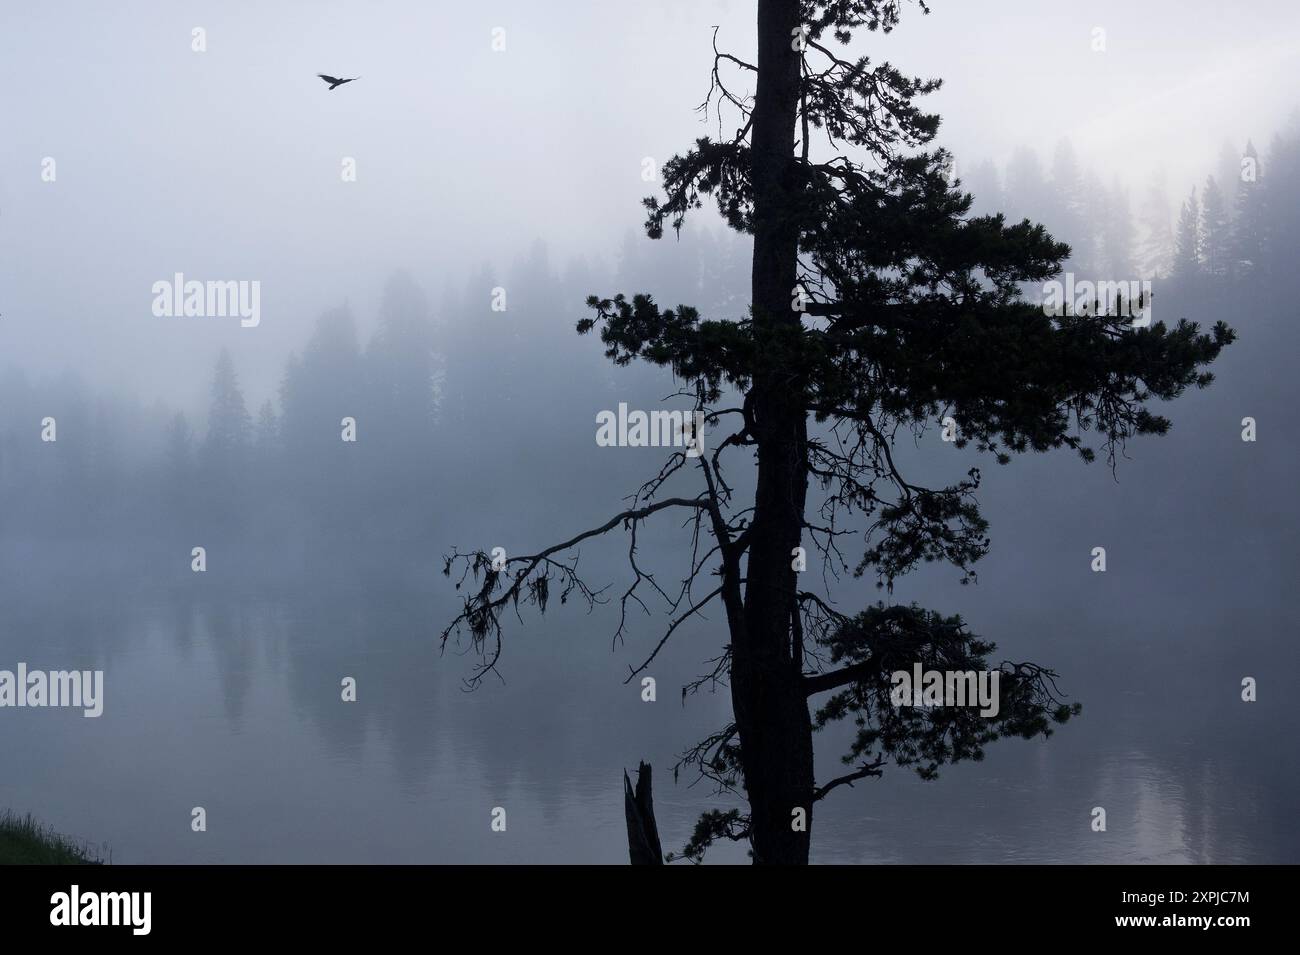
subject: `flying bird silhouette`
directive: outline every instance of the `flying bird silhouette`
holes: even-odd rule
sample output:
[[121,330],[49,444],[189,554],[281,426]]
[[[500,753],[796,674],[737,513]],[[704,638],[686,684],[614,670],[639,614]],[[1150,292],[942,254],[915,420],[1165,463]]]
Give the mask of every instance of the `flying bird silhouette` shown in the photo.
[[332,90],[341,85],[351,82],[361,77],[347,78],[339,78],[323,74],[317,74],[318,77],[329,84],[329,90]]

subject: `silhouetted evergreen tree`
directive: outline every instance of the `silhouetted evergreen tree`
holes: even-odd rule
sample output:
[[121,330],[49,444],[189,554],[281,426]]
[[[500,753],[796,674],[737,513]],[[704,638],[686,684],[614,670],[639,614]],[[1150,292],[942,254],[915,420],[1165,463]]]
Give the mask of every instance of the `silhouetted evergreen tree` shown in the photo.
[[1054,209],[1054,203],[1051,190],[1043,173],[1040,161],[1036,153],[1030,147],[1018,147],[1013,153],[1006,170],[1005,183],[1006,214],[1012,219],[1044,216],[1044,211]]
[[1300,181],[1300,123],[1296,123],[1276,135],[1271,142],[1267,160],[1267,174],[1263,179],[1263,238],[1267,268],[1272,276],[1291,276],[1294,271],[1296,251],[1300,246]]
[[[440,343],[445,362],[446,399],[442,409],[443,420],[455,433],[463,435],[482,434],[482,422],[506,413],[507,395],[498,387],[503,376],[494,367],[493,359],[501,347],[496,333],[504,321],[504,313],[492,311],[493,288],[506,288],[499,273],[491,265],[484,264],[467,277],[447,313],[444,341]],[[507,287],[506,308],[511,303]]]
[[280,441],[279,420],[272,401],[268,399],[260,407],[256,426],[254,443],[259,452],[263,454],[271,454],[278,450]]
[[1102,274],[1106,279],[1118,281],[1134,275],[1133,224],[1127,191],[1116,180],[1110,188],[1101,190],[1102,202],[1101,226],[1099,236],[1098,264]]
[[[592,297],[579,332],[597,331],[617,366],[640,360],[673,372],[711,428],[707,454],[676,453],[611,519],[562,543],[494,565],[489,553],[451,554],[446,566],[477,578],[443,640],[464,628],[483,657],[475,681],[494,669],[502,649],[502,625],[522,600],[544,611],[553,596],[594,601],[595,593],[563,557],[583,541],[621,527],[631,532],[634,582],[621,596],[624,610],[650,587],[634,556],[639,525],[662,511],[689,526],[698,545],[681,589],[665,595],[673,617],[662,640],[717,599],[727,619],[715,665],[694,686],[719,678],[730,690],[735,719],[685,754],[685,762],[729,792],[744,791],[749,808],[706,813],[686,849],[695,858],[716,838],[748,839],[756,863],[807,863],[814,803],[846,784],[879,774],[891,761],[931,778],[942,764],[978,757],[998,736],[1045,734],[1076,711],[1055,697],[1048,672],[1031,664],[1002,667],[1001,712],[986,720],[967,707],[897,707],[890,700],[890,672],[912,662],[939,669],[986,670],[992,645],[970,633],[961,620],[914,606],[870,606],[856,614],[842,614],[798,578],[797,550],[807,544],[833,567],[844,566],[837,532],[856,519],[865,530],[864,551],[852,567],[886,586],[924,561],[950,562],[967,578],[990,542],[977,504],[978,468],[950,486],[926,487],[901,472],[893,441],[950,415],[967,443],[1009,462],[1012,454],[1068,447],[1090,461],[1096,453],[1084,437],[1094,433],[1110,456],[1132,435],[1164,433],[1170,424],[1146,405],[1211,381],[1204,368],[1234,336],[1222,322],[1208,335],[1187,322],[1133,329],[1125,316],[1051,316],[1020,298],[1020,286],[1054,276],[1070,250],[1028,220],[1011,226],[1000,216],[970,216],[971,198],[947,187],[944,151],[926,152],[940,122],[913,102],[940,85],[840,51],[858,29],[891,31],[902,12],[897,0],[759,0],[757,62],[718,54],[709,102],[739,104],[733,137],[702,139],[663,165],[665,199],[647,198],[647,234],[656,239],[710,198],[731,227],[754,237],[749,317],[702,318],[690,305],[663,309],[648,295]],[[857,726],[843,775],[818,781],[813,770],[813,731],[842,718]],[[740,494],[726,478],[723,455],[735,449],[756,466],[754,494]],[[729,68],[754,79],[753,106],[727,88]],[[838,148],[830,157],[810,153],[812,135]],[[808,702],[821,696],[814,721]]]
[[1002,177],[996,165],[992,161],[986,160],[976,164],[968,171],[963,170],[960,175],[962,187],[971,192],[974,199],[972,209],[979,214],[987,214],[1007,207],[1007,202],[1002,185]]
[[1139,266],[1143,274],[1149,276],[1167,276],[1172,268],[1174,240],[1172,226],[1172,218],[1167,197],[1162,186],[1156,183],[1148,191],[1142,203],[1141,220],[1141,229],[1138,252]]
[[198,452],[198,474],[195,484],[197,495],[202,501],[201,507],[211,520],[212,534],[224,533],[245,522],[242,511],[243,495],[248,487],[252,424],[230,355],[223,348],[215,366],[211,391],[211,402],[205,438]]
[[371,389],[377,400],[372,409],[383,419],[375,423],[396,435],[405,436],[409,444],[417,444],[428,438],[437,410],[435,379],[438,365],[429,301],[407,272],[398,272],[391,277],[385,287],[379,311],[379,325],[367,349],[366,358]]
[[318,471],[324,455],[335,451],[340,443],[340,421],[347,416],[356,416],[359,411],[359,386],[362,379],[361,358],[354,318],[347,307],[326,312],[319,319],[301,357],[290,356],[281,388],[281,431],[283,443],[303,470]]
[[1231,142],[1225,140],[1222,145],[1212,174],[1222,192],[1226,217],[1230,228],[1236,216],[1236,190],[1234,184],[1238,182],[1240,174],[1241,151],[1233,146]]
[[1184,201],[1180,214],[1175,234],[1174,257],[1172,269],[1175,277],[1187,281],[1194,280],[1202,272],[1202,240],[1200,206],[1194,188],[1188,199]]
[[195,472],[193,432],[184,414],[178,411],[168,424],[165,437],[164,452],[165,461],[164,480],[166,499],[174,514],[182,511],[193,502],[194,497],[192,491]]
[[1201,246],[1205,274],[1214,278],[1228,278],[1231,255],[1231,238],[1228,212],[1223,193],[1214,177],[1210,175],[1205,182],[1201,214]]
[[1252,142],[1248,140],[1236,178],[1236,197],[1232,239],[1233,251],[1232,255],[1234,272],[1241,278],[1249,278],[1262,268],[1264,247],[1264,220],[1262,176],[1258,155]]
[[1034,211],[1055,234],[1070,243],[1071,255],[1062,267],[1091,274],[1094,270],[1093,258],[1096,251],[1091,242],[1086,210],[1091,205],[1083,174],[1072,144],[1067,140],[1061,140],[1053,154],[1049,184],[1050,206],[1041,212]]
[[315,528],[332,534],[342,533],[362,518],[357,503],[365,499],[359,472],[365,456],[357,454],[355,444],[342,441],[343,418],[355,419],[357,442],[365,442],[373,423],[363,411],[362,387],[364,372],[354,318],[348,306],[322,313],[301,357],[290,356],[280,390],[282,412],[280,422],[281,442],[285,452],[286,478],[295,489],[295,502],[306,509]]
[[211,406],[208,418],[208,425],[202,453],[204,467],[234,468],[239,465],[250,444],[251,434],[251,421],[230,354],[223,348],[216,363],[211,390]]

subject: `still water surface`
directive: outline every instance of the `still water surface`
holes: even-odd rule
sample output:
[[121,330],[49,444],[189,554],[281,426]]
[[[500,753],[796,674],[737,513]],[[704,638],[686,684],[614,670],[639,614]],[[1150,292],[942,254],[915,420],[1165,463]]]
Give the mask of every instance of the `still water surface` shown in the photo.
[[[461,689],[472,658],[437,651],[437,634],[453,605],[434,586],[376,593],[216,594],[161,588],[135,593],[81,591],[77,599],[11,597],[3,666],[103,668],[106,712],[96,720],[72,710],[0,710],[0,805],[32,813],[65,832],[111,848],[113,862],[626,862],[620,772],[646,757],[657,769],[655,800],[667,848],[681,845],[699,811],[717,805],[705,785],[672,784],[674,754],[728,717],[726,696],[697,695],[683,708],[676,689],[690,673],[661,670],[659,702],[647,705],[623,680],[632,651],[611,652],[603,620],[564,612],[513,630],[504,683],[492,680],[472,694]],[[1086,713],[1047,742],[1001,741],[983,763],[951,768],[932,784],[898,771],[841,791],[818,807],[813,854],[819,862],[1295,862],[1300,841],[1295,825],[1296,759],[1290,724],[1274,720],[1281,707],[1243,704],[1211,660],[1182,659],[1183,677],[1159,677],[1162,646],[1113,634],[1077,653],[1067,669]],[[821,775],[835,771],[833,739],[818,739]],[[507,809],[507,832],[492,833],[489,814],[497,806]],[[358,702],[341,702],[340,680],[356,677]],[[190,831],[191,807],[207,809],[207,832]],[[710,860],[746,861],[739,847],[724,846]],[[1107,809],[1107,832],[1091,831],[1091,810]]]

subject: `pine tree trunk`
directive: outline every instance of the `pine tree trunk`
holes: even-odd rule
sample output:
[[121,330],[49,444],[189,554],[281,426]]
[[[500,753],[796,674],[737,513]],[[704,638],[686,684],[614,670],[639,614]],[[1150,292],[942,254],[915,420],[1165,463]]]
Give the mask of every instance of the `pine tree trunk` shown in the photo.
[[[804,864],[808,862],[814,780],[811,722],[802,680],[802,650],[794,635],[796,575],[792,565],[794,550],[800,543],[807,488],[807,428],[801,382],[791,380],[778,359],[773,369],[756,374],[751,393],[758,448],[758,478],[748,557],[742,637],[732,647],[731,688],[751,813],[751,834],[756,864]],[[797,336],[802,322],[792,306],[798,242],[794,188],[795,123],[800,81],[800,53],[794,48],[800,25],[799,0],[758,0],[758,75],[751,144],[754,193],[753,314],[760,353],[775,359]]]

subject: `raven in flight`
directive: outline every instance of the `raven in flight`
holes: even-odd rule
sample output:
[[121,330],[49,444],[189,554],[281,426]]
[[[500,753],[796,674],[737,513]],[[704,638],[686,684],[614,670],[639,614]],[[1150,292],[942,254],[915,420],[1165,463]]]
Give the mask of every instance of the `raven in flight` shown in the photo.
[[360,78],[360,77],[342,79],[324,74],[317,74],[318,77],[329,84],[329,90],[332,90],[339,86],[353,81]]

